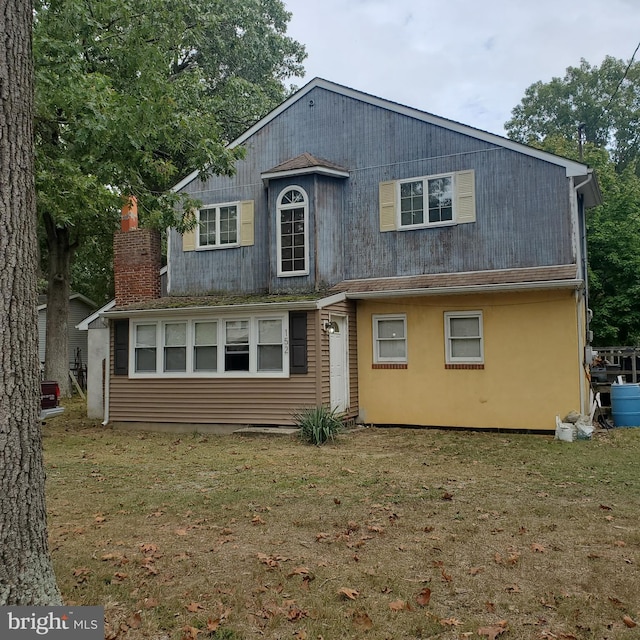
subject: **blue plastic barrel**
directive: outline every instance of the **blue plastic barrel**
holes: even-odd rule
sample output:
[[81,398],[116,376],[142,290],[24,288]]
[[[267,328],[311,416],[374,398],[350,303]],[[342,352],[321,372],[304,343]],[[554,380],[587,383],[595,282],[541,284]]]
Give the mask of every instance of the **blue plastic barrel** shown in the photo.
[[613,422],[616,427],[640,427],[640,384],[621,384],[615,383],[611,385],[611,402]]

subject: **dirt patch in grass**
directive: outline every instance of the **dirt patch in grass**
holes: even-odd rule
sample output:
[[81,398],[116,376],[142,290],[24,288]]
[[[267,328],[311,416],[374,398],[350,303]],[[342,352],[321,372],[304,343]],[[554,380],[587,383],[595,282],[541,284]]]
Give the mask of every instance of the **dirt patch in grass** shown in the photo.
[[83,404],[72,402],[65,414],[44,426],[50,540],[57,575],[66,603],[105,606],[108,638],[201,639],[277,638],[318,639],[502,638],[627,639],[638,637],[640,570],[640,476],[640,429],[621,429],[597,435],[591,442],[559,443],[546,436],[430,430],[360,429],[338,437],[337,443],[314,448],[293,438],[154,434],[115,431],[83,418]]

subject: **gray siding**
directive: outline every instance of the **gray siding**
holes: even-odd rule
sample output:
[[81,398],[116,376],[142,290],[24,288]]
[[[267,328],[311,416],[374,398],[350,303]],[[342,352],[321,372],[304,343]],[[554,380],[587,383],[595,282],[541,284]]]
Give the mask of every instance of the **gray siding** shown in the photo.
[[[87,331],[80,331],[75,328],[79,323],[94,312],[95,308],[80,300],[75,299],[71,299],[69,305],[68,330],[68,340],[69,344],[68,357],[70,369],[73,366],[76,355],[76,350],[80,349],[82,364],[87,365],[88,343]],[[39,310],[38,315],[39,357],[41,363],[44,363],[46,354],[46,321],[47,313],[46,308]]]
[[[318,87],[247,139],[247,153],[234,178],[212,176],[204,181],[196,179],[183,189],[206,203],[251,199],[255,201],[255,246],[233,249],[182,253],[180,235],[172,233],[170,264],[172,294],[203,293],[214,291],[255,291],[312,288],[346,279],[565,264],[575,262],[572,244],[569,183],[564,168],[481,140]],[[378,182],[469,169],[475,170],[477,222],[448,227],[379,233]],[[313,231],[311,256],[313,270],[308,278],[276,278],[275,199],[286,183],[282,178],[264,186],[259,174],[305,151],[349,169],[349,179],[308,176],[293,177],[287,182],[305,187],[311,199],[310,216]]]

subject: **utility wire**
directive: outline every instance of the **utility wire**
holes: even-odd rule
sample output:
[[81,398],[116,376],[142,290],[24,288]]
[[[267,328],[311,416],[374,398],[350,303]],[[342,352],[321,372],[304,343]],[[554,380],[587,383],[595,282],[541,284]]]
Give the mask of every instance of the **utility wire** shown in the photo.
[[640,42],[639,42],[625,70],[623,75],[619,81],[617,86],[609,100],[604,110],[606,112],[607,112],[613,100],[617,94],[624,80],[625,80],[629,70],[634,60],[636,54],[640,48]]

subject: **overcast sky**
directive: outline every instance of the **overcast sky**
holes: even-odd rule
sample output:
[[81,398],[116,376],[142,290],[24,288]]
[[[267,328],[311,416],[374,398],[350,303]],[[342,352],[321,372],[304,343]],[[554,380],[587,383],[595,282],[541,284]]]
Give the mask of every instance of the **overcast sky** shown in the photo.
[[316,76],[504,136],[503,126],[531,83],[564,76],[567,66],[578,66],[581,58],[598,67],[607,54],[629,61],[640,39],[640,0],[283,0],[292,15],[288,34],[306,46],[308,57],[305,63],[306,77],[295,81],[299,87]]

